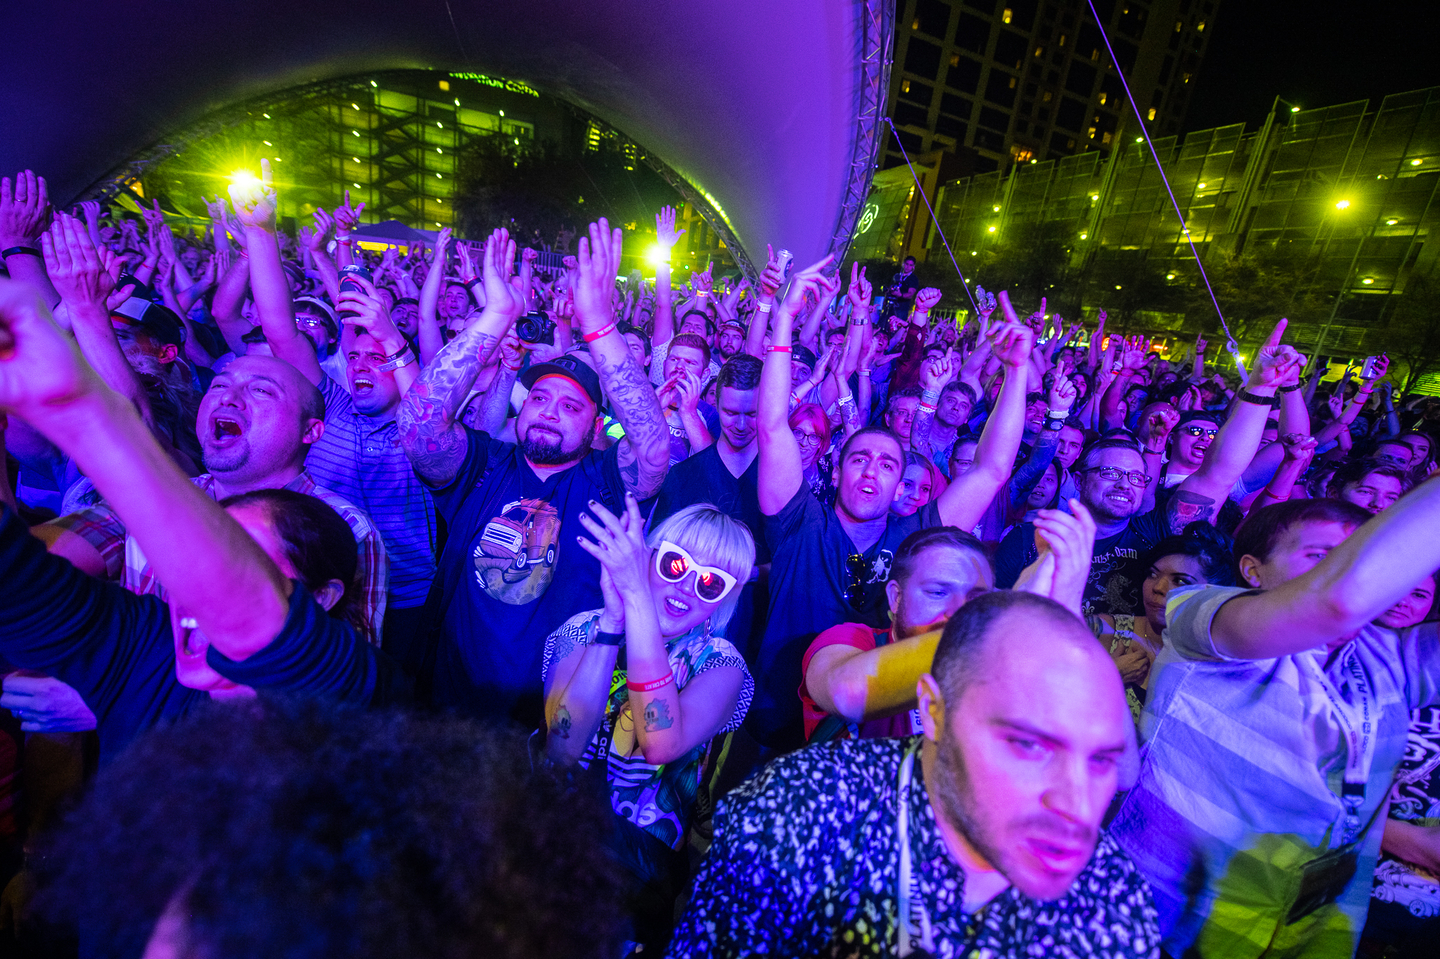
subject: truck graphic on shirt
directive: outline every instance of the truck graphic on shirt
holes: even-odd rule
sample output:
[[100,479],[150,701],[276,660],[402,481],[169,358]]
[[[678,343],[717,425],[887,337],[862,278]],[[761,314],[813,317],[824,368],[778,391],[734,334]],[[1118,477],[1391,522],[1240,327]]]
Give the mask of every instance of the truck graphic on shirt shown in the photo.
[[557,556],[560,521],[559,513],[548,501],[523,499],[508,503],[484,526],[472,552],[478,584],[490,595],[506,603],[518,605],[530,602],[542,595],[552,579]]

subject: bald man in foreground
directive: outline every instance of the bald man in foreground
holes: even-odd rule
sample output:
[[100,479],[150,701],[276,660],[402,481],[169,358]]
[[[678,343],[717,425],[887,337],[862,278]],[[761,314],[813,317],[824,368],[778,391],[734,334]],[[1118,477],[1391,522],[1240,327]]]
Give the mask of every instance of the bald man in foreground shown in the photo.
[[810,956],[970,956],[1157,957],[1159,934],[1148,887],[1126,856],[1099,827],[1123,774],[1133,775],[1135,745],[1122,685],[1111,660],[1081,621],[1055,601],[1011,590],[972,599],[952,616],[936,649],[932,670],[917,684],[923,734],[901,739],[851,740],[812,746],[777,760],[721,802],[715,817],[715,839],[671,944],[671,956],[805,955]]

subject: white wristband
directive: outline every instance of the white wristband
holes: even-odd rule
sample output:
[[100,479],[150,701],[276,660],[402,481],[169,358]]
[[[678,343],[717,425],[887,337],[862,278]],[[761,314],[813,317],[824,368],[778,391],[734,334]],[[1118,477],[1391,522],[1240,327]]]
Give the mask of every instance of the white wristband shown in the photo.
[[758,312],[767,313],[771,313],[773,308],[773,304],[769,302],[765,302],[758,302],[756,308]]

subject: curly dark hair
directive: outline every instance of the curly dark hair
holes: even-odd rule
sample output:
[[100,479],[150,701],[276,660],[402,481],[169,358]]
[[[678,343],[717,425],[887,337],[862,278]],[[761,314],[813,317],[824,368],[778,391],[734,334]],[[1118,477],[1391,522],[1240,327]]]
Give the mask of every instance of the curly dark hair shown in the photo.
[[97,956],[139,956],[162,914],[179,920],[186,941],[183,956],[210,959],[251,956],[458,959],[462,957],[602,957],[618,954],[619,885],[601,843],[611,814],[600,801],[568,790],[547,773],[532,773],[524,737],[456,719],[356,710],[315,701],[267,696],[239,704],[211,706],[179,723],[151,731],[99,775],[89,796],[32,861],[42,888],[35,904],[44,917],[76,927]]

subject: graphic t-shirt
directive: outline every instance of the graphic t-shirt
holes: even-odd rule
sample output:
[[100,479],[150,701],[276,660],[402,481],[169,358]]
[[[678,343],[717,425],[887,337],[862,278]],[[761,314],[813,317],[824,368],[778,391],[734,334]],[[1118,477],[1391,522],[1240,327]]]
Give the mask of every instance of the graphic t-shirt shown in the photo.
[[448,524],[449,534],[439,571],[443,589],[441,637],[435,666],[434,695],[437,704],[482,719],[511,719],[531,729],[543,721],[541,664],[545,638],[576,612],[602,606],[599,563],[578,545],[577,536],[584,532],[577,519],[592,498],[618,514],[623,508],[624,487],[617,468],[617,447],[591,453],[576,465],[541,480],[515,446],[466,428],[470,448],[455,481],[435,494],[436,508]]
[[[1404,756],[1396,772],[1390,794],[1389,818],[1411,822],[1417,826],[1440,826],[1440,740],[1440,706],[1425,706],[1412,712]],[[1428,919],[1440,917],[1440,876],[1422,867],[1383,853],[1375,871],[1372,898],[1379,901],[1395,903],[1406,908],[1413,917]]]
[[767,538],[772,550],[769,620],[759,653],[757,697],[746,726],[758,742],[770,749],[791,750],[804,745],[804,730],[798,693],[802,678],[802,661],[807,648],[818,633],[841,622],[860,622],[877,628],[889,625],[889,611],[884,587],[889,578],[895,551],[909,533],[943,524],[933,501],[908,517],[891,516],[880,539],[861,555],[832,508],[822,506],[804,483],[783,510],[766,520]]
[[[1084,613],[1127,614],[1144,614],[1140,591],[1148,570],[1142,566],[1142,556],[1167,535],[1165,516],[1158,509],[1132,517],[1122,532],[1095,541],[1092,562],[1083,598]],[[995,558],[996,586],[1001,589],[1011,589],[1023,569],[1038,558],[1034,524],[1027,522],[1012,529],[1001,542]]]

